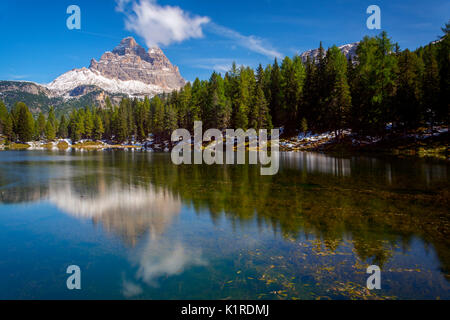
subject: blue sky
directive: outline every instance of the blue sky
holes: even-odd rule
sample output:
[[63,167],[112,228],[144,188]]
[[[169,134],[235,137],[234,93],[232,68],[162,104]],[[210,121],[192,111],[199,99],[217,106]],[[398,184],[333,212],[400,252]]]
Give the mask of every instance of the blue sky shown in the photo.
[[[377,35],[380,30],[367,30],[366,21],[369,15],[365,13],[368,6],[374,4],[381,8],[382,28],[403,48],[414,49],[436,39],[441,33],[440,29],[450,18],[450,0],[391,0],[387,1],[327,0],[260,0],[256,1],[250,0],[192,0],[174,1],[152,0],[52,0],[33,1],[1,0],[0,5],[0,31],[1,35],[0,60],[0,80],[24,80],[47,83],[63,73],[74,68],[88,67],[91,58],[99,59],[103,52],[110,51],[126,36],[133,36],[144,48],[156,44],[162,48],[172,63],[179,66],[182,75],[189,81],[199,77],[206,80],[214,69],[222,73],[233,62],[254,67],[259,63],[266,64],[272,62],[275,56],[290,56],[318,46],[319,41],[323,41],[325,47],[359,41],[365,35]],[[69,16],[66,12],[67,7],[74,4],[81,8],[81,30],[67,30],[66,21]]]

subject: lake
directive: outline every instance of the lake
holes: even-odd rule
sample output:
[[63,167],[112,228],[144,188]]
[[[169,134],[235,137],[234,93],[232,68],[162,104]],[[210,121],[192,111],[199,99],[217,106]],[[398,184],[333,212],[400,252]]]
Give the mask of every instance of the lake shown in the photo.
[[[316,153],[281,153],[279,174],[261,177],[258,165],[172,165],[170,154],[120,151],[1,151],[0,159],[0,299],[450,299],[450,164],[444,161],[407,158],[357,156],[337,157]],[[81,268],[81,290],[68,290],[66,268],[75,264]],[[378,265],[381,270],[381,290],[367,290],[368,265]]]

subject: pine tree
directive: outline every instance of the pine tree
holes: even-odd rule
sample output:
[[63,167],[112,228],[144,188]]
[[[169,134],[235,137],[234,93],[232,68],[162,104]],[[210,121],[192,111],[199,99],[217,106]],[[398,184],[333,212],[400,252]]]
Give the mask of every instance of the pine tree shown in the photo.
[[442,29],[444,35],[438,45],[438,60],[440,68],[439,72],[440,86],[440,101],[437,110],[437,118],[442,122],[448,125],[450,121],[450,20]]
[[270,114],[269,105],[266,99],[264,92],[265,81],[264,70],[260,64],[257,70],[256,83],[253,95],[253,101],[249,118],[250,123],[250,127],[256,129],[272,129],[272,123]]
[[267,102],[261,85],[257,85],[256,90],[254,101],[254,111],[256,114],[256,118],[252,116],[253,123],[251,127],[258,130],[261,129],[268,129],[268,130],[272,129],[272,124],[269,107]]
[[439,114],[439,107],[440,87],[439,70],[438,63],[436,58],[437,54],[435,46],[429,44],[424,50],[423,58],[424,62],[423,87],[423,108],[425,112],[426,119],[430,124],[433,128],[433,124],[436,119],[437,114]]
[[11,115],[12,114],[7,114],[4,124],[3,129],[3,133],[7,138],[10,142],[11,141],[15,139],[15,136],[13,128],[13,119]]
[[302,103],[303,109],[303,113],[308,123],[315,124],[314,126],[310,125],[311,129],[318,129],[318,94],[318,90],[317,83],[318,85],[317,76],[318,76],[317,67],[313,60],[312,62],[308,55],[305,66],[305,71],[306,75],[305,80],[303,94],[303,99]]
[[152,99],[151,103],[152,121],[152,133],[158,138],[159,138],[163,135],[164,125],[164,106],[161,100],[157,95],[156,97]]
[[164,117],[163,122],[164,120],[163,128],[163,132],[162,137],[165,139],[170,139],[172,132],[178,128],[177,124],[178,124],[177,114],[175,108],[171,105],[167,105],[165,108],[164,113]]
[[114,115],[114,131],[115,139],[119,142],[124,142],[130,137],[128,125],[129,124],[128,119],[128,110],[129,100],[127,99],[123,99],[120,104],[119,108],[116,109]]
[[202,119],[202,112],[205,108],[203,106],[207,95],[205,83],[196,78],[193,84],[192,89],[191,100],[188,120],[189,126],[188,130],[193,130],[194,122]]
[[150,101],[147,96],[144,99],[143,106],[143,110],[144,124],[143,122],[144,128],[144,138],[145,140],[148,136],[150,132],[151,124],[151,120],[150,115],[151,117],[150,108],[151,110]]
[[329,93],[325,100],[325,111],[328,116],[329,114],[329,129],[334,130],[340,138],[341,135],[341,131],[347,123],[348,115],[350,111],[351,103],[351,99],[350,88],[347,81],[347,70],[348,66],[346,57],[335,45],[329,49],[327,56],[326,63],[327,82],[330,86]]
[[15,112],[16,118],[14,122],[15,124],[15,132],[19,141],[23,142],[27,142],[32,140],[34,135],[34,120],[32,115],[25,103],[20,102],[15,105]]
[[131,101],[128,99],[126,99],[126,106],[125,104],[126,112],[127,126],[128,130],[127,137],[131,138],[134,140],[136,138],[137,134],[137,130],[136,123],[134,115],[134,110],[136,110],[139,102],[138,102],[137,98],[135,98]]
[[84,137],[87,139],[91,139],[92,137],[92,133],[94,128],[94,124],[92,112],[91,112],[90,108],[85,108],[84,117]]
[[234,120],[234,124],[235,128],[240,128],[244,130],[248,129],[249,122],[248,118],[250,109],[251,99],[251,94],[254,87],[255,80],[253,70],[247,68],[241,67],[239,71],[238,94],[235,101]]
[[208,91],[207,108],[202,114],[204,114],[203,121],[204,119],[204,128],[212,128],[225,129],[229,127],[231,120],[231,113],[232,113],[230,101],[226,98],[225,93],[225,82],[221,75],[214,72],[210,79],[208,87]]
[[49,115],[48,115],[46,124],[45,125],[45,136],[47,140],[51,141],[55,139],[56,137],[56,120],[53,107],[51,107],[49,111]]
[[57,127],[56,118],[54,110],[54,107],[52,106],[51,105],[47,119],[47,122],[48,120],[55,129]]
[[301,58],[296,55],[293,60],[287,57],[283,61],[281,68],[283,99],[284,104],[280,116],[281,122],[285,124],[285,132],[289,135],[294,134],[296,129],[298,129],[298,122],[300,118],[300,108],[303,92],[303,88],[306,74]]
[[179,99],[178,115],[179,125],[180,128],[190,129],[193,122],[191,119],[191,111],[192,91],[192,87],[190,83],[188,82],[182,89],[180,92]]
[[57,135],[59,138],[63,138],[63,139],[68,137],[68,124],[64,115],[62,115],[60,119],[58,128]]
[[51,122],[52,121],[47,120],[45,127],[45,137],[47,141],[53,141],[56,137],[56,135],[55,128]]
[[417,127],[421,122],[424,112],[422,112],[422,96],[423,74],[424,68],[422,60],[418,55],[407,50],[405,50],[398,55],[398,73],[396,99],[396,109],[392,116],[400,122],[405,129]]
[[136,130],[136,139],[139,141],[144,141],[146,137],[145,126],[145,124],[148,112],[146,112],[145,107],[143,102],[138,101],[134,110],[135,112],[135,117],[134,115]]
[[272,65],[270,64],[268,64],[265,69],[262,83],[263,83],[263,92],[264,90],[266,100],[269,106],[269,110],[270,110],[271,102],[272,101],[271,94],[271,83],[272,69]]
[[281,117],[283,106],[283,101],[282,82],[282,78],[280,68],[277,59],[275,59],[271,72],[270,83],[270,94],[271,98],[270,103],[270,108],[272,120],[275,127],[279,127],[283,125]]
[[380,133],[384,133],[386,124],[389,118],[391,118],[394,100],[397,69],[397,59],[393,53],[393,46],[385,31],[380,36],[373,38],[365,37],[360,43],[357,50],[358,62],[356,70],[355,81],[357,87],[355,90],[359,96],[359,105],[355,106],[358,110],[356,113],[359,117],[358,121],[360,125],[359,129],[373,134]]
[[326,109],[325,102],[329,93],[331,87],[326,72],[326,53],[324,48],[322,42],[320,42],[319,51],[317,59],[315,62],[317,63],[317,67],[316,74],[314,79],[316,83],[314,85],[317,91],[316,100],[315,113],[317,114],[316,121],[316,125],[319,130],[326,130],[328,127],[328,115],[325,110]]
[[96,114],[94,117],[94,124],[93,135],[93,139],[97,140],[101,140],[103,136],[104,130],[103,123],[101,118],[99,114]]
[[84,129],[85,121],[84,116],[85,114],[83,109],[79,109],[81,110],[74,110],[71,114],[69,124],[69,136],[73,143],[81,140],[85,132],[85,127]]
[[41,139],[44,137],[45,131],[46,122],[44,114],[41,112],[40,112],[37,119],[36,126],[36,130],[35,135],[37,139]]
[[13,138],[13,122],[11,114],[8,111],[4,103],[0,99],[0,133],[1,133],[6,136],[7,140],[12,140]]
[[5,133],[5,128],[7,120],[8,116],[9,118],[9,113],[4,103],[0,99],[0,133],[6,134]]

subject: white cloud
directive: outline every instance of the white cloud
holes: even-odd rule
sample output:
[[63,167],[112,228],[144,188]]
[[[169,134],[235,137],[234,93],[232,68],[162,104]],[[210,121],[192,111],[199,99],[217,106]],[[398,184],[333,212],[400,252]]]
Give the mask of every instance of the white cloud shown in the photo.
[[28,74],[11,74],[9,78],[13,80],[23,80],[28,78],[31,76]]
[[[217,36],[232,40],[236,45],[270,58],[282,58],[282,54],[273,48],[264,40],[253,35],[247,36],[229,28],[217,24],[211,21],[209,17],[193,15],[176,6],[163,6],[158,4],[156,0],[116,0],[117,5],[116,10],[125,14],[125,26],[128,31],[134,32],[145,40],[148,47],[159,45],[167,45],[183,41],[192,38],[202,38],[205,31],[211,32]],[[223,65],[217,67],[223,69]]]
[[203,58],[201,59],[188,60],[188,64],[194,66],[192,67],[208,70],[219,72],[223,72],[224,73],[230,71],[234,61],[238,67],[243,66],[247,66],[254,65],[255,62],[248,60],[236,61],[236,59],[230,58]]
[[145,40],[147,46],[150,47],[157,45],[167,45],[178,42],[181,42],[190,38],[199,38],[203,37],[202,25],[209,23],[210,18],[192,15],[182,10],[181,8],[172,6],[161,6],[157,4],[156,0],[142,0],[138,1],[124,0],[118,0],[116,10],[124,13],[126,17],[125,26],[128,31],[134,32]]
[[200,249],[186,248],[179,242],[175,242],[166,238],[158,239],[149,235],[146,242],[135,254],[132,258],[133,262],[139,266],[138,270],[136,274],[136,279],[142,281],[151,286],[158,286],[157,280],[162,277],[168,277],[181,274],[188,268],[196,266],[206,266],[207,262],[203,259]]
[[219,72],[224,72],[224,73],[228,72],[231,68],[231,64],[224,64],[206,65],[200,64],[198,65],[194,65],[193,67],[201,69],[209,70]]
[[127,298],[131,298],[135,296],[137,296],[143,293],[143,290],[141,286],[130,281],[123,279],[122,285],[123,287],[122,291],[123,295]]
[[248,36],[243,35],[238,32],[233,30],[216,24],[212,22],[208,25],[210,26],[210,31],[216,34],[224,37],[229,39],[236,40],[237,44],[248,49],[252,51],[266,56],[272,58],[282,58],[283,55],[281,53],[274,49],[263,40],[259,38],[252,35]]

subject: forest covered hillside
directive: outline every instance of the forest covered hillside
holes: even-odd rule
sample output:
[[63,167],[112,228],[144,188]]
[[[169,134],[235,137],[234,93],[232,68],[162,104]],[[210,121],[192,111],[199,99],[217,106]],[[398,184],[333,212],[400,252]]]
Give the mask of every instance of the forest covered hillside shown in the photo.
[[[0,104],[0,131],[10,140],[27,141],[38,139],[70,138],[75,141],[82,139],[106,139],[121,142],[132,140],[144,141],[151,135],[163,139],[169,139],[172,132],[179,127],[192,130],[194,121],[202,120],[204,129],[217,128],[221,130],[228,128],[282,128],[285,138],[303,133],[333,132],[338,140],[346,129],[358,135],[385,136],[388,132],[406,132],[420,128],[432,128],[438,125],[448,126],[449,121],[450,65],[450,23],[443,28],[442,38],[414,51],[402,49],[384,32],[375,37],[366,37],[359,42],[355,56],[351,55],[347,58],[344,51],[336,46],[326,49],[320,46],[316,57],[312,59],[308,56],[304,63],[301,56],[287,57],[264,67],[260,64],[256,71],[249,67],[233,65],[230,71],[224,75],[214,72],[208,80],[196,80],[171,93],[143,99],[124,98],[119,102],[104,95],[104,104],[94,104],[81,100],[71,106],[65,102],[63,115],[50,105],[56,101],[46,99],[38,87],[28,95],[40,96],[41,106],[31,108],[35,115],[30,112],[26,95],[14,101],[10,98],[4,99],[12,108],[8,111],[4,104]],[[99,94],[93,89],[92,95]]]

